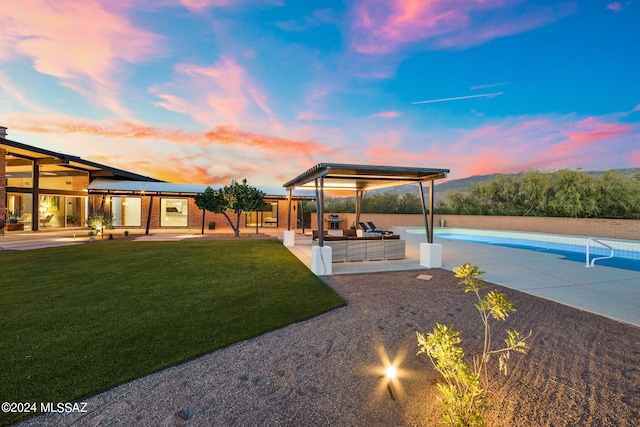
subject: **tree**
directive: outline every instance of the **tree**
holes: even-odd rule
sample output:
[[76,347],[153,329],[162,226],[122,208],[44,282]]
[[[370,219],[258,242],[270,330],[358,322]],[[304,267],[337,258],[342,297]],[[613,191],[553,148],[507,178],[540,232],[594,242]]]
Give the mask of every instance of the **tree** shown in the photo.
[[554,191],[554,196],[549,202],[550,216],[578,218],[579,217],[584,218],[597,216],[597,197],[595,179],[593,176],[577,171],[566,169],[562,169],[551,176],[551,187]]
[[611,170],[604,173],[598,180],[596,184],[598,197],[597,204],[601,217],[614,218],[627,218],[636,219],[640,218],[640,180],[638,174],[634,177],[620,175],[616,170]]
[[[239,237],[240,220],[241,214],[247,214],[263,207],[264,201],[265,193],[257,189],[246,184],[246,179],[244,179],[241,185],[235,182],[216,191],[213,190],[210,186],[206,188],[204,193],[198,193],[195,197],[195,204],[200,208],[215,213],[222,213],[225,217],[234,231],[235,236]],[[235,223],[229,215],[228,212],[233,212],[236,214]]]
[[587,218],[598,217],[635,219],[640,217],[640,178],[636,176],[622,176],[616,171],[608,171],[602,174],[586,173],[580,170],[562,169],[551,173],[529,171],[518,177],[500,176],[488,182],[471,184],[465,193],[454,191],[447,194],[446,211],[456,214],[477,215],[501,215]]
[[543,216],[547,215],[549,198],[551,192],[549,174],[545,174],[535,170],[531,170],[523,174],[521,178],[522,182],[521,187],[524,194],[523,201],[523,216]]

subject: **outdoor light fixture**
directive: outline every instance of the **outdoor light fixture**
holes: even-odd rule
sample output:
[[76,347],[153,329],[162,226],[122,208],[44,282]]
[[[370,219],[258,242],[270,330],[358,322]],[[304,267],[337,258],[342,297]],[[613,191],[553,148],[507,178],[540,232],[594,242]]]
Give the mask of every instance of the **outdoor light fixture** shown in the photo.
[[379,381],[379,391],[383,393],[385,388],[391,399],[391,400],[396,401],[396,396],[402,396],[403,392],[403,388],[399,378],[405,378],[410,375],[409,371],[400,369],[400,365],[406,354],[406,350],[402,350],[392,360],[385,351],[384,347],[380,346],[378,352],[381,364],[371,368],[371,373],[375,373]]
[[395,366],[391,365],[386,368],[386,376],[389,380],[393,380],[397,375],[397,371]]
[[390,398],[395,401],[395,397],[392,390],[392,382],[397,376],[397,370],[395,366],[391,365],[389,365],[385,370],[385,375],[384,375],[379,378],[385,378],[387,391],[388,391]]

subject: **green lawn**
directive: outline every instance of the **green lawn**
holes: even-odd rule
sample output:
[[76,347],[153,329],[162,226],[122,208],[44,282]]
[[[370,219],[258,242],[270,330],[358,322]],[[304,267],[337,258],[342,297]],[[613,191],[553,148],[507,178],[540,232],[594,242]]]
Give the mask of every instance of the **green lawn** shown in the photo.
[[[107,241],[57,248],[0,253],[0,402],[59,402],[66,402],[86,396],[234,343],[319,314],[345,304],[344,300],[314,275],[277,240],[231,241],[136,242]],[[0,425],[18,419],[14,414],[0,414]]]

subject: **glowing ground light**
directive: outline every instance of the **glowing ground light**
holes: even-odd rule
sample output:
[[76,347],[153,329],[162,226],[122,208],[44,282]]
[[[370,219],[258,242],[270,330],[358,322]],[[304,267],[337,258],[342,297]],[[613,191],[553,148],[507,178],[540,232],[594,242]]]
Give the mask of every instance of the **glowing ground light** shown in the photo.
[[397,375],[397,371],[395,367],[396,366],[391,365],[386,368],[386,376],[389,380],[393,380]]
[[373,366],[369,366],[367,370],[372,374],[376,376],[379,381],[378,391],[384,393],[385,388],[391,399],[395,401],[397,396],[402,397],[404,393],[402,384],[400,380],[407,378],[413,374],[409,371],[400,367],[402,362],[405,358],[407,350],[402,348],[392,359],[386,351],[383,345],[378,345],[377,350],[379,357],[380,363]]
[[396,378],[397,372],[395,366],[391,365],[386,368],[386,376],[388,381],[387,384],[387,389],[391,399],[395,401],[395,398],[392,389],[392,381]]

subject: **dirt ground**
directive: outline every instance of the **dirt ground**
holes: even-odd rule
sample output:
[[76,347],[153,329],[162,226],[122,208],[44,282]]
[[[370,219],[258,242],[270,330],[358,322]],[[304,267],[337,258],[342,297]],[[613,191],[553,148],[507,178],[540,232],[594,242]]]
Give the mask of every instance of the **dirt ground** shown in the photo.
[[[449,324],[462,331],[462,345],[468,355],[476,354],[481,345],[482,330],[473,295],[465,293],[451,272],[435,269],[399,272],[331,276],[323,279],[348,301],[348,305],[316,317],[237,344],[113,389],[84,400],[90,412],[82,414],[52,414],[28,420],[25,425],[66,425],[277,426],[438,426],[441,414],[435,383],[440,379],[424,355],[417,356],[416,331],[429,332],[437,322]],[[504,328],[534,333],[528,355],[512,354],[510,376],[495,375],[495,389],[488,396],[485,417],[488,426],[638,426],[640,418],[640,329],[519,292],[491,285],[506,292],[518,310],[505,322],[494,323],[494,342],[501,341]],[[400,361],[398,382],[392,385],[393,400],[380,375],[385,360]],[[431,280],[417,279],[422,273],[433,276]]]

